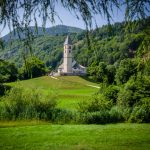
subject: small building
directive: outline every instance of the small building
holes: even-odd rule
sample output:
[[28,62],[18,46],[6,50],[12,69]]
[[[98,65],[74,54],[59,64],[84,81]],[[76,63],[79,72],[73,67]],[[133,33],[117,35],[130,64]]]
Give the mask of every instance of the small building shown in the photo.
[[64,43],[64,51],[63,58],[63,62],[58,68],[58,74],[61,75],[86,75],[86,67],[83,66],[77,63],[74,59],[72,53],[72,42],[69,36],[68,35]]

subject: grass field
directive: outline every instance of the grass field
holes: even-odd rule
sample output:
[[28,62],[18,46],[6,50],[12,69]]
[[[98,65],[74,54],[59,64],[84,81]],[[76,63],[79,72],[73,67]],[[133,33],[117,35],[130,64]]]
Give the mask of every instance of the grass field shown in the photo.
[[3,150],[9,149],[7,150],[150,150],[150,124],[121,124],[99,125],[53,125],[46,123],[41,123],[37,124],[31,123],[30,126],[26,123],[13,123],[1,123],[0,134],[0,149]]
[[[133,124],[125,123],[119,124],[97,125],[61,125],[53,124],[36,120],[36,121],[0,121],[0,150],[150,150],[150,124]],[[76,109],[79,101],[89,100],[90,96],[99,90],[98,88],[98,84],[90,82],[80,77],[66,76],[68,77],[59,77],[56,79],[47,76],[43,77],[27,80],[10,83],[7,83],[12,86],[20,86],[32,90],[37,89],[41,91],[45,94],[52,93],[58,95],[58,107],[70,109]]]
[[[22,86],[23,88],[36,89],[40,90],[41,91],[46,94],[51,93],[57,95],[58,99],[58,107],[61,107],[69,109],[76,109],[78,102],[85,100],[88,100],[91,95],[98,91],[98,88],[95,88],[99,86],[98,84],[91,82],[88,81],[80,77],[76,76],[63,76],[55,78],[52,78],[48,76],[44,76],[44,77],[35,78],[33,79],[9,83],[9,85],[14,86]],[[93,86],[95,87],[92,87]]]

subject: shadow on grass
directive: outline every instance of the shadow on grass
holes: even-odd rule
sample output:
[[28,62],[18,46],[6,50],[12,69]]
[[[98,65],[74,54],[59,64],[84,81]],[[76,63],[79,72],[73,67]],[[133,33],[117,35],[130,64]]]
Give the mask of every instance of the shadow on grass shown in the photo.
[[88,76],[80,76],[81,78],[87,81],[92,82],[97,84],[98,82]]

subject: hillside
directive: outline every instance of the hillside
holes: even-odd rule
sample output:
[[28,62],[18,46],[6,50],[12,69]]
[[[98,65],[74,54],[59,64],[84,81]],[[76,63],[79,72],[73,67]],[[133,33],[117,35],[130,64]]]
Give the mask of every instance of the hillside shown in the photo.
[[[115,23],[110,27],[106,25],[100,28],[94,29],[96,30],[91,30],[90,34],[91,48],[87,47],[86,37],[85,33],[80,29],[70,27],[62,26],[58,26],[51,28],[51,31],[45,31],[50,34],[42,35],[41,32],[42,29],[39,29],[39,35],[35,37],[34,41],[31,43],[32,49],[32,53],[43,61],[45,62],[46,66],[54,69],[61,63],[63,54],[63,43],[65,39],[68,32],[69,32],[74,45],[73,49],[74,57],[78,62],[84,66],[88,66],[95,62],[96,64],[100,62],[104,62],[111,65],[116,64],[116,65],[122,60],[126,58],[133,58],[137,56],[142,54],[140,49],[142,43],[148,43],[149,41],[148,37],[149,33],[150,23],[150,17],[145,20],[134,23],[131,25],[131,28],[127,30],[124,22],[120,23]],[[17,40],[4,44],[4,50],[0,49],[0,58],[14,62],[17,66],[21,66],[23,62],[23,53],[30,53],[28,48],[25,48],[24,43]],[[138,24],[137,26],[133,25]]]
[[[32,45],[32,51],[34,55],[38,57],[45,62],[46,66],[50,66],[53,68],[55,68],[60,62],[62,58],[63,54],[63,44],[66,37],[66,35],[53,36],[45,35],[44,36],[40,36],[36,37],[31,45]],[[5,44],[5,48],[0,50],[0,57],[1,59],[8,60],[15,63],[17,66],[21,66],[23,62],[23,53],[25,52],[30,55],[30,51],[26,49],[25,50],[24,43],[17,40],[13,41],[15,42],[10,42]],[[76,42],[78,38],[73,36],[77,33],[71,35],[73,42]]]
[[24,88],[25,89],[29,89],[32,91],[33,89],[37,89],[41,91],[41,92],[46,94],[50,93],[58,95],[57,96],[58,107],[60,107],[68,109],[76,109],[78,105],[79,102],[84,101],[88,101],[91,95],[98,91],[99,87],[99,85],[95,83],[91,82],[88,81],[80,77],[76,76],[71,76],[67,77],[63,76],[62,77],[52,78],[49,76],[46,76],[42,77],[33,79],[16,82],[9,83],[8,85],[15,86],[20,86]]
[[[36,36],[48,35],[52,36],[65,35],[72,33],[79,33],[83,31],[84,30],[76,27],[72,27],[63,25],[58,25],[51,27],[47,28],[37,27],[32,26],[28,27],[29,32],[31,32],[34,36],[38,37]],[[4,36],[1,38],[6,42],[8,42],[10,40],[15,40],[19,39],[19,35],[23,40],[25,37],[24,29],[25,30],[23,27],[22,31],[24,32],[18,31],[16,30],[18,29],[16,29]]]

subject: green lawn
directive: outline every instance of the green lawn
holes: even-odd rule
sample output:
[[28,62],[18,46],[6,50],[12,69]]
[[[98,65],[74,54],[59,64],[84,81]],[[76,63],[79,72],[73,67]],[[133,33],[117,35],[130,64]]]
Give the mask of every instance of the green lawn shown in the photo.
[[[120,124],[98,125],[59,125],[51,124],[46,122],[28,121],[21,121],[11,122],[5,121],[7,122],[0,122],[0,150],[150,150],[150,124],[132,124],[124,123]],[[38,78],[10,83],[7,83],[12,86],[21,86],[24,88],[32,89],[37,89],[41,91],[45,94],[50,93],[55,93],[58,97],[58,107],[61,107],[69,109],[76,109],[78,102],[85,100],[89,100],[90,96],[100,89],[89,86],[99,86],[98,84],[90,82],[80,77],[66,76],[56,79],[46,76]]]
[[150,124],[120,124],[98,125],[53,125],[46,123],[41,123],[37,124],[31,123],[30,126],[27,124],[23,125],[23,123],[0,123],[0,149],[3,150],[60,150],[99,150],[150,150]]
[[58,107],[61,107],[69,109],[76,109],[79,102],[81,101],[88,100],[91,95],[98,91],[98,88],[92,87],[88,85],[96,86],[100,86],[98,84],[91,82],[90,82],[86,80],[81,77],[75,76],[65,76],[57,77],[57,79],[52,78],[48,76],[44,76],[44,77],[35,78],[33,79],[15,82],[9,83],[9,85],[14,86],[22,86],[23,88],[36,89],[40,90],[41,91],[46,94],[50,93],[54,93],[58,98]]

